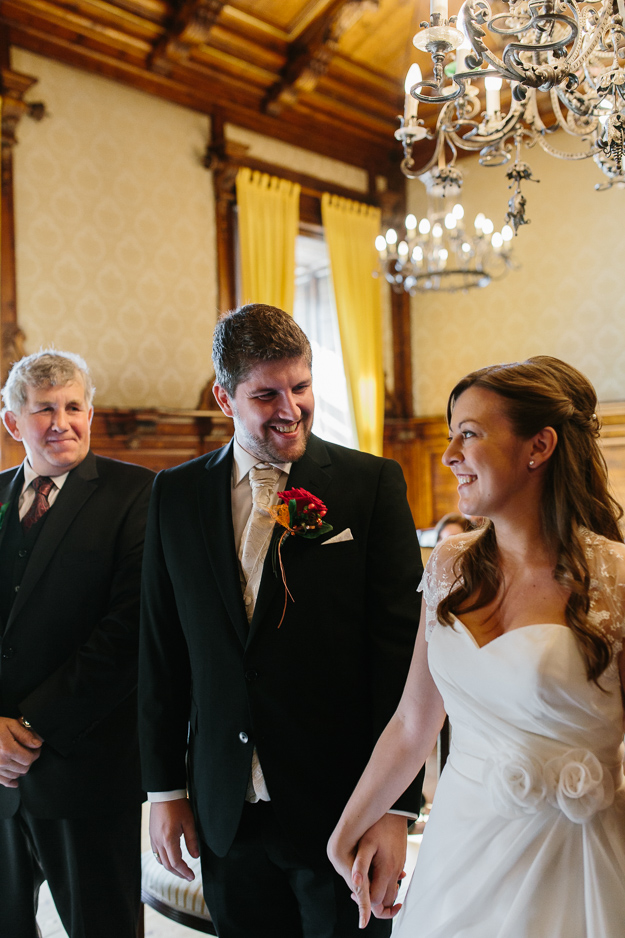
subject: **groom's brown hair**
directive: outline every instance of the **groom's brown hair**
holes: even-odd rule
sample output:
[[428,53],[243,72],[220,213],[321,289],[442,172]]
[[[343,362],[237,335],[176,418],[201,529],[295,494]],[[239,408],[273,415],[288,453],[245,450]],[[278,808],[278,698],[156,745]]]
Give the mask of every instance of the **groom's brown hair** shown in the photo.
[[277,307],[260,304],[248,304],[225,314],[219,320],[214,331],[212,358],[217,383],[233,398],[239,384],[246,379],[250,371],[259,363],[285,359],[304,358],[308,366],[312,366],[312,351],[308,338],[291,316]]

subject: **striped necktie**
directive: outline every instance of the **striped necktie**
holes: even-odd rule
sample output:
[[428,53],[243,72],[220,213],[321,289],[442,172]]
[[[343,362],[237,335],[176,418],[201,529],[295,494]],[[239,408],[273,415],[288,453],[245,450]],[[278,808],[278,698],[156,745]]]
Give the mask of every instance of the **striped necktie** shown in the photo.
[[35,497],[33,502],[21,521],[23,531],[27,533],[33,525],[37,523],[46,513],[50,507],[48,497],[54,485],[51,478],[43,476],[39,476],[33,480],[32,486],[35,491]]
[[251,620],[262,573],[262,569],[274,525],[274,521],[265,509],[270,505],[280,476],[280,470],[264,463],[252,468],[249,473],[249,479],[252,490],[252,509],[241,540],[239,557],[245,583],[244,596],[248,621]]

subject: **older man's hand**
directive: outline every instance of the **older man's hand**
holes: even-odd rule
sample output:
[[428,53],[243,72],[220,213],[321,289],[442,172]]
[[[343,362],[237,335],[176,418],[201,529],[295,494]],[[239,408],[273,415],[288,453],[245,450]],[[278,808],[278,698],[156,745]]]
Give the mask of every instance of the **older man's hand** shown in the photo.
[[34,762],[39,757],[42,743],[41,737],[31,729],[24,726],[19,720],[0,716],[0,784],[8,788],[18,788],[18,779],[27,773]]

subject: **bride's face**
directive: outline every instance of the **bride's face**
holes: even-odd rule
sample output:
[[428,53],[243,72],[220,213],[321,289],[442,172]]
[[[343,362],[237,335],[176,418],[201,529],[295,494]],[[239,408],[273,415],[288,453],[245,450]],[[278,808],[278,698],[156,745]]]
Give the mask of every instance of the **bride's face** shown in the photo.
[[505,409],[505,399],[494,392],[473,386],[460,395],[454,406],[450,428],[449,445],[443,456],[443,463],[450,468],[458,480],[459,510],[466,515],[476,515],[495,519],[503,514],[508,515],[521,507],[528,494],[532,441],[523,439],[516,435]]

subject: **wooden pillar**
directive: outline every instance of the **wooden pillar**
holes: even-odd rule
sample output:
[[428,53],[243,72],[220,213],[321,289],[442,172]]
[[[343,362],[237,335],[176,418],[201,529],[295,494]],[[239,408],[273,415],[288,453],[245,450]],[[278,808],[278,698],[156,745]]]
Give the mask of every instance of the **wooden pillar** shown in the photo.
[[220,313],[236,307],[237,303],[236,280],[236,259],[235,246],[236,228],[235,215],[236,201],[235,180],[241,161],[248,149],[246,146],[226,140],[223,117],[219,112],[213,116],[211,130],[211,142],[207,148],[204,165],[212,171],[215,201],[217,253],[218,309]]
[[[17,142],[16,131],[21,118],[25,113],[38,120],[43,117],[45,110],[43,104],[27,104],[23,99],[27,91],[36,83],[37,79],[12,71],[10,67],[8,43],[5,30],[0,30],[0,65],[2,105],[1,140],[1,200],[0,235],[0,383],[4,384],[12,362],[23,356],[25,336],[18,324],[16,277],[15,231],[13,183],[13,148]],[[3,428],[0,437],[0,464],[4,468],[23,458],[23,448],[13,441]]]
[[[411,324],[411,309],[410,296],[402,289],[397,292],[389,286],[391,301],[391,319],[393,350],[393,394],[387,395],[386,408],[386,416],[396,418],[410,418],[414,415],[413,394]],[[403,188],[386,190],[379,195],[382,211],[382,230],[392,227],[396,229],[401,227],[405,213],[405,192]]]
[[394,384],[394,416],[405,418],[412,417],[414,412],[413,395],[412,351],[411,332],[411,299],[408,293],[402,290],[401,294],[391,291],[391,316],[393,339]]

